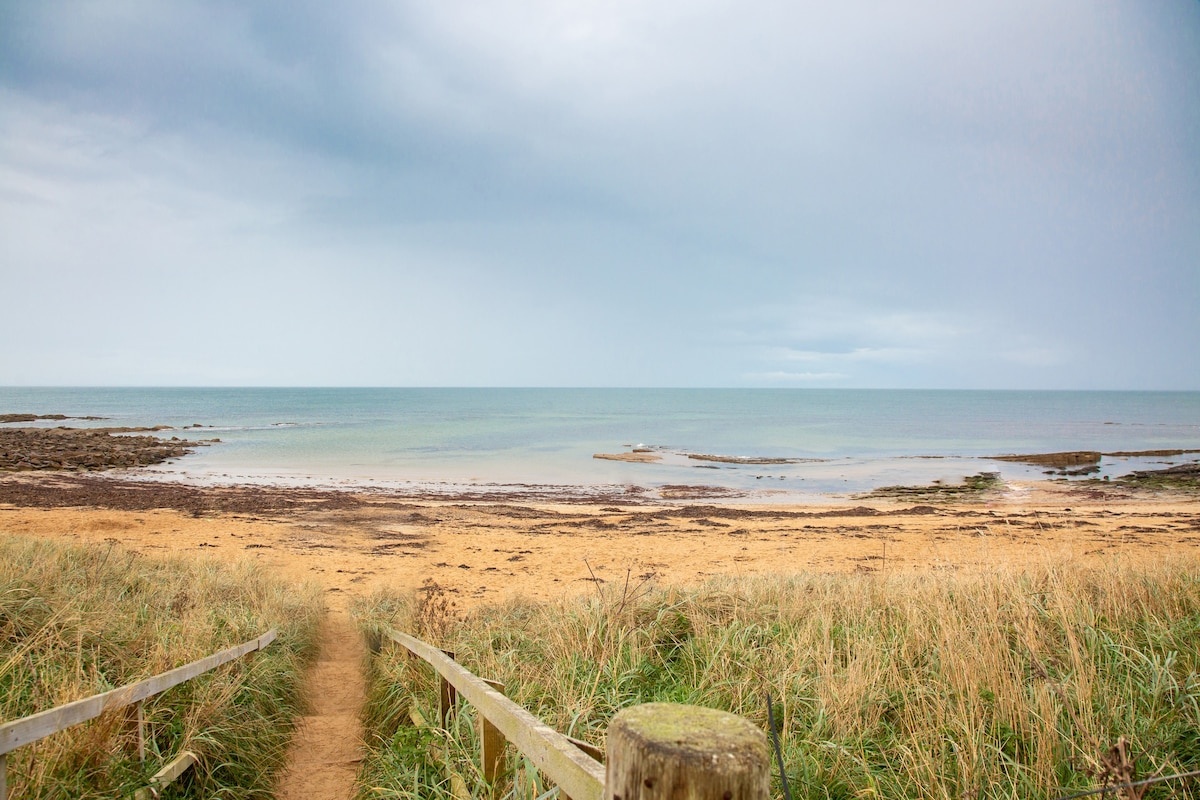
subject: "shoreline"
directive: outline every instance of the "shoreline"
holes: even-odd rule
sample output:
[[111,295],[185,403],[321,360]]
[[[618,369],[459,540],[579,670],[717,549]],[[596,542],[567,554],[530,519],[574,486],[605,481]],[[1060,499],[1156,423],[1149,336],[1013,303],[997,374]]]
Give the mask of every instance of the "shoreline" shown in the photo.
[[692,586],[718,576],[807,572],[906,573],[1016,569],[1043,561],[1063,560],[1099,566],[1117,559],[1124,563],[1179,558],[1200,564],[1200,495],[1111,484],[1050,481],[967,494],[849,497],[819,502],[779,504],[619,496],[501,494],[417,495],[369,489],[245,486],[207,487],[175,482],[127,480],[110,474],[0,473],[0,535],[36,537],[124,547],[145,555],[257,560],[288,578],[323,585],[330,607],[343,608],[376,590],[417,591],[432,581],[465,605],[496,603],[518,596],[543,601],[596,591],[596,586],[630,580]]
[[[343,608],[376,590],[413,591],[436,584],[465,605],[501,602],[519,596],[548,601],[631,580],[690,586],[718,576],[807,572],[884,574],[1017,569],[1048,559],[1096,565],[1180,558],[1200,564],[1200,462],[1185,449],[1111,453],[1132,470],[1127,478],[1100,479],[1092,469],[1105,454],[1087,451],[1016,455],[1008,468],[1004,459],[922,457],[795,464],[762,458],[652,451],[705,470],[656,473],[658,462],[620,465],[622,480],[607,483],[416,480],[324,475],[307,470],[216,471],[198,455],[189,463],[187,451],[223,443],[165,438],[162,429],[17,428],[0,426],[0,535],[37,537],[125,547],[139,554],[258,561],[291,580],[321,584],[332,607]],[[833,469],[840,481],[772,480],[785,469]],[[1140,460],[1158,468],[1140,472],[1132,467]]]
[[[534,502],[708,501],[759,504],[831,503],[873,495],[954,492],[958,482],[969,488],[991,477],[1008,484],[1034,484],[1047,476],[1067,480],[1155,481],[1157,475],[1186,487],[1200,488],[1200,449],[1165,448],[1137,451],[1072,451],[981,456],[911,455],[869,458],[782,458],[683,452],[639,445],[624,453],[592,453],[591,460],[618,462],[634,467],[613,481],[554,481],[395,476],[385,469],[378,474],[340,474],[334,469],[241,468],[198,461],[197,449],[224,445],[220,438],[189,440],[163,434],[177,430],[168,426],[81,428],[0,426],[0,474],[29,472],[114,473],[116,479],[147,482],[182,483],[203,487],[258,486],[301,489],[391,493],[419,499],[520,500]],[[0,422],[103,418],[60,415],[9,414],[0,416]],[[657,464],[684,463],[707,472],[693,482],[685,472],[655,473]],[[776,474],[768,468],[800,465],[821,470],[804,474]],[[1125,474],[1112,475],[1114,461],[1122,463]],[[1102,473],[1102,460],[1108,459],[1110,471]],[[195,432],[197,424],[179,430]]]

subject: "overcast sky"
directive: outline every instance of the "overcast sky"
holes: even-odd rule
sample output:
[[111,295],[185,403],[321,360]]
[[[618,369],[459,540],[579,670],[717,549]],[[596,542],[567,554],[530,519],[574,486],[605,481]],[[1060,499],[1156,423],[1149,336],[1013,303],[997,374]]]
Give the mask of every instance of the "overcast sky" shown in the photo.
[[374,1],[4,0],[0,5],[0,385],[262,385],[711,386],[1200,389],[1200,2],[1189,0],[767,1],[677,0]]

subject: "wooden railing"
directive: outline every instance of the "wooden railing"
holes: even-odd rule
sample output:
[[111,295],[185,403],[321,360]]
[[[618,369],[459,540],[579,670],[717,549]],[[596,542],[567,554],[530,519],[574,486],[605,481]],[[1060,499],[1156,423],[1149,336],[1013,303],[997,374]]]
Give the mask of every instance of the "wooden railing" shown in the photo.
[[[603,800],[605,767],[582,751],[562,734],[554,730],[464,668],[442,651],[420,640],[389,628],[385,632],[387,637],[430,664],[453,689],[475,707],[483,718],[507,740],[519,749],[573,800]],[[481,760],[486,778],[492,779],[489,767],[497,762],[485,752]],[[486,743],[488,730],[480,741]]]
[[686,797],[696,800],[765,800],[769,791],[769,763],[765,733],[744,719],[725,712],[691,706],[655,703],[628,708],[616,714],[608,729],[605,765],[597,761],[598,750],[557,732],[497,690],[495,682],[474,676],[446,652],[406,634],[387,627],[382,634],[432,666],[440,676],[439,707],[442,726],[459,695],[476,707],[480,720],[480,755],[482,775],[494,791],[497,779],[503,772],[505,743],[512,743],[559,788],[561,796],[574,800],[651,800],[655,798]]
[[[251,652],[260,651],[276,639],[276,630],[272,629],[254,639],[161,674],[106,692],[60,706],[17,720],[0,724],[0,800],[7,799],[7,753],[77,724],[96,718],[105,712],[135,705],[138,733],[138,753],[140,761],[145,759],[145,741],[142,705],[144,700]],[[172,779],[196,761],[194,754],[184,753],[154,777],[159,783]]]

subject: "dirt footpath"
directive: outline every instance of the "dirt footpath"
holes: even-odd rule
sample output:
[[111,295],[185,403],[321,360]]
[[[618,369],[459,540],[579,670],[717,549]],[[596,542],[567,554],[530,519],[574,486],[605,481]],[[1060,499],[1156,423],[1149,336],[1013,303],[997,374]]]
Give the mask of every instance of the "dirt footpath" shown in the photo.
[[365,685],[362,673],[364,649],[352,619],[343,609],[329,612],[323,623],[321,633],[321,652],[307,679],[306,690],[311,705],[310,714],[302,718],[290,751],[288,764],[276,795],[279,800],[349,800],[354,794],[354,781],[362,755],[362,734],[360,715],[365,695]]

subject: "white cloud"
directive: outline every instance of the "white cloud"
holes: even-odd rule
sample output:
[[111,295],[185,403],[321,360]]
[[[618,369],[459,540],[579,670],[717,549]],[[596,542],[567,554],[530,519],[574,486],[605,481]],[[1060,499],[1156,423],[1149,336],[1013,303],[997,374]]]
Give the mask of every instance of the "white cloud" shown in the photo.
[[829,383],[843,381],[851,377],[850,374],[833,372],[798,372],[775,371],[771,372],[747,373],[743,379],[752,384],[775,384],[782,383],[786,384],[805,383]]
[[840,362],[910,363],[924,359],[930,355],[929,351],[915,348],[893,347],[859,347],[844,351],[826,351],[800,350],[784,347],[768,348],[763,357],[770,360],[794,361],[814,363],[835,361]]

